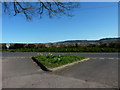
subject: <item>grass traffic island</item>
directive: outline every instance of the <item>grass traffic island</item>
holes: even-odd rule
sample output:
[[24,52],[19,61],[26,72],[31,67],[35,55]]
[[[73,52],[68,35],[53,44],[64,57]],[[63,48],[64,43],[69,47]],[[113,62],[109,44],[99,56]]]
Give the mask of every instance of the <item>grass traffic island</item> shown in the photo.
[[81,56],[67,55],[54,55],[50,53],[46,55],[44,55],[40,53],[39,56],[35,56],[31,58],[42,68],[40,69],[42,69],[46,71],[49,71],[51,69],[62,66],[68,64],[75,62],[80,61],[84,59],[86,59],[86,57]]

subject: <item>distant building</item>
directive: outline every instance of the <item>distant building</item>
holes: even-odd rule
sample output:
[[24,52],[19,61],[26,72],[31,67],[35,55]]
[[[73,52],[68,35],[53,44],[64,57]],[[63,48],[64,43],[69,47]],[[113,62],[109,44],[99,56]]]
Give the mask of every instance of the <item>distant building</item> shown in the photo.
[[9,50],[10,44],[11,43],[6,43],[7,50],[8,48]]

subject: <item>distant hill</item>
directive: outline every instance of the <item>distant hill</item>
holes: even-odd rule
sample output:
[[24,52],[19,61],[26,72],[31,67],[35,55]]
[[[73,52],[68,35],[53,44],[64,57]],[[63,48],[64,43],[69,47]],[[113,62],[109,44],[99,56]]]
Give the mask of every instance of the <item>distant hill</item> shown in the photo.
[[26,52],[120,52],[119,45],[120,47],[120,38],[102,38],[104,39],[96,40],[71,40],[59,42],[51,43],[1,43],[0,46],[0,50],[11,51],[16,51],[21,52],[19,51]]
[[100,39],[99,42],[119,42],[120,40],[120,38],[102,38],[104,39]]
[[96,42],[119,42],[120,40],[120,38],[102,38],[104,39],[96,40],[70,40],[58,42],[56,43],[83,43]]
[[69,40],[65,41],[57,42],[58,43],[84,43],[93,42],[97,42],[97,40]]

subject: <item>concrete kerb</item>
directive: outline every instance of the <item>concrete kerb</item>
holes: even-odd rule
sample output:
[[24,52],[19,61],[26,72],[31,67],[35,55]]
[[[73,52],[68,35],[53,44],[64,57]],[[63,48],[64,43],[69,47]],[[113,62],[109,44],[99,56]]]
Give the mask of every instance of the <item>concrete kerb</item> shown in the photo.
[[32,60],[37,63],[38,66],[44,71],[52,71],[49,69],[37,60],[36,59],[35,57],[32,57]]
[[37,61],[39,60],[37,60],[33,57],[32,56],[32,60],[37,63],[38,66],[44,71],[54,71],[64,68],[68,66],[71,66],[78,63],[89,60],[91,58],[88,58],[78,61],[71,63],[63,65],[58,67],[52,68],[48,68],[41,63]]
[[50,68],[51,71],[54,71],[67,67],[67,66],[71,66],[78,63],[89,60],[89,58],[87,58],[85,59],[71,63],[57,67],[53,68]]

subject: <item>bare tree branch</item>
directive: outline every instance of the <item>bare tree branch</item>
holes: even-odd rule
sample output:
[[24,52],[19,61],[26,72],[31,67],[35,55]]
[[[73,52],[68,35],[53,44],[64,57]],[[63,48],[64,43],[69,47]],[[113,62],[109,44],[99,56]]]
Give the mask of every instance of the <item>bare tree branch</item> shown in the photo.
[[74,3],[75,2],[40,2],[42,1],[35,3],[37,2],[17,2],[17,0],[14,1],[16,2],[4,2],[3,4],[4,8],[4,12],[8,12],[8,11],[15,14],[13,15],[15,16],[19,14],[24,14],[27,20],[31,20],[33,16],[38,15],[40,15],[41,18],[43,14],[44,15],[47,11],[49,17],[52,18],[50,17],[56,16],[65,15],[69,16],[72,15],[72,11],[74,8],[78,8],[79,4],[78,2]]

